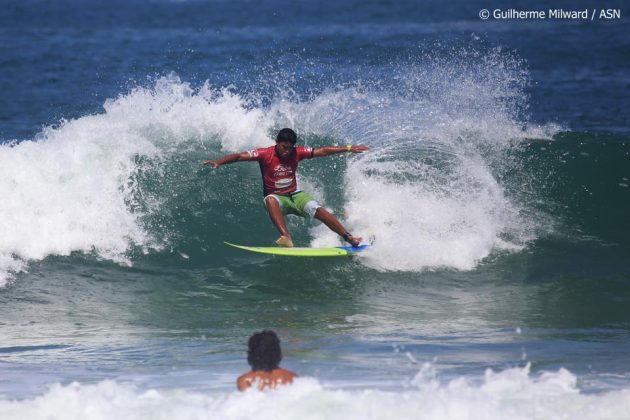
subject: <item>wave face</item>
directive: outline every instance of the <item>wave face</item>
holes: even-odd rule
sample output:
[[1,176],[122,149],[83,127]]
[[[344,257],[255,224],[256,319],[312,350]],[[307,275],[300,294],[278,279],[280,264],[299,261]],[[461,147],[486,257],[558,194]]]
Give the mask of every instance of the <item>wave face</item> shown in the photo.
[[[550,139],[559,127],[530,125],[526,120],[528,75],[517,58],[497,50],[482,56],[476,51],[463,49],[443,58],[428,56],[390,66],[387,79],[381,73],[300,96],[279,81],[275,97],[205,84],[196,89],[174,75],[157,79],[152,87],[139,87],[104,104],[104,111],[46,128],[35,139],[2,145],[0,193],[13,198],[0,206],[0,218],[12,228],[0,250],[0,272],[5,283],[10,274],[26,269],[28,262],[79,251],[128,265],[146,253],[172,252],[173,248],[213,248],[224,239],[254,244],[271,240],[259,194],[259,173],[255,164],[237,164],[215,172],[200,169],[200,161],[208,156],[269,145],[277,129],[287,125],[296,128],[303,143],[314,146],[336,143],[367,144],[372,150],[362,155],[314,160],[302,163],[301,184],[340,215],[351,230],[374,240],[373,251],[362,260],[365,265],[382,271],[418,271],[443,267],[469,271],[494,251],[519,249],[550,227],[531,217],[532,209],[523,204],[510,184],[527,185],[533,177],[515,156],[528,138]],[[326,229],[316,228],[301,232],[300,242],[314,246],[336,244],[340,241]],[[518,177],[507,181],[507,174],[517,171]],[[294,229],[305,229],[299,222]]]

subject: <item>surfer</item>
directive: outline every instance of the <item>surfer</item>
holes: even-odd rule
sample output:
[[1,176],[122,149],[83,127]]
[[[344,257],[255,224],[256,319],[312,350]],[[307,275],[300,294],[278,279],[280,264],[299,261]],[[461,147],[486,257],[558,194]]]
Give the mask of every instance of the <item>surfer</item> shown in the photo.
[[270,330],[263,330],[262,332],[253,334],[248,341],[248,347],[247,360],[252,370],[238,377],[237,382],[237,387],[239,391],[243,391],[249,388],[256,382],[258,383],[258,389],[262,391],[268,388],[275,388],[277,385],[290,384],[297,375],[293,372],[279,367],[282,356],[280,345],[280,341],[276,333]]
[[297,189],[296,173],[299,160],[312,158],[347,152],[354,153],[361,153],[370,149],[365,145],[329,146],[312,148],[307,146],[295,146],[297,139],[296,133],[291,128],[283,128],[278,132],[275,146],[227,155],[217,160],[207,160],[202,163],[217,168],[222,165],[245,161],[257,161],[260,167],[263,180],[264,203],[271,219],[281,235],[275,244],[285,247],[293,247],[292,237],[286,225],[284,215],[289,214],[318,219],[343,238],[354,247],[358,246],[363,238],[351,235],[336,217],[324,208],[307,193]]

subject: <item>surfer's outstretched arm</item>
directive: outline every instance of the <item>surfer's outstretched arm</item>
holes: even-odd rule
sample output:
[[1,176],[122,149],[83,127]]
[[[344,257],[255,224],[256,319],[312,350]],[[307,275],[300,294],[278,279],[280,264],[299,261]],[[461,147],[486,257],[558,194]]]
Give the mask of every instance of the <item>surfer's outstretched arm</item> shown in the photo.
[[323,157],[328,156],[333,154],[349,152],[350,153],[361,153],[369,150],[369,147],[364,145],[352,145],[350,144],[346,146],[329,146],[314,148],[312,157]]
[[217,168],[222,165],[229,164],[242,161],[253,161],[258,159],[253,156],[248,152],[242,152],[240,153],[230,154],[216,160],[207,160],[203,161],[203,165],[210,165],[214,168]]

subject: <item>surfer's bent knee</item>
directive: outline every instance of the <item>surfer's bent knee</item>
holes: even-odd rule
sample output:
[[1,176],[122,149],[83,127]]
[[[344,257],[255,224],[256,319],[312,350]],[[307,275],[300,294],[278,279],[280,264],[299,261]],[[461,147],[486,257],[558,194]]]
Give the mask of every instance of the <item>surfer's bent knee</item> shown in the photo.
[[317,211],[322,208],[323,212],[327,210],[316,201],[312,200],[305,204],[304,209],[304,213],[305,213],[309,216],[311,220],[316,219]]
[[263,200],[265,207],[268,208],[268,201],[269,199],[273,199],[277,202],[280,207],[281,208],[282,208],[282,204],[279,198],[274,194],[270,194],[266,196],[265,196]]

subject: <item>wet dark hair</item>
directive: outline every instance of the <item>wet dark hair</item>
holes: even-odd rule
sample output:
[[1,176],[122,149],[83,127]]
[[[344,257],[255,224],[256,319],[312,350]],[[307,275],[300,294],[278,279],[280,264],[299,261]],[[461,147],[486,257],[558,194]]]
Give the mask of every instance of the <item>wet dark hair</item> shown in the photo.
[[276,333],[270,330],[263,330],[262,332],[256,333],[251,336],[248,341],[248,346],[247,361],[254,371],[260,370],[265,371],[270,371],[279,367],[279,364],[282,359],[282,354],[280,346],[280,341]]
[[289,128],[283,128],[278,132],[276,140],[277,142],[282,141],[288,141],[295,145],[297,141],[297,136],[294,130],[293,130]]

